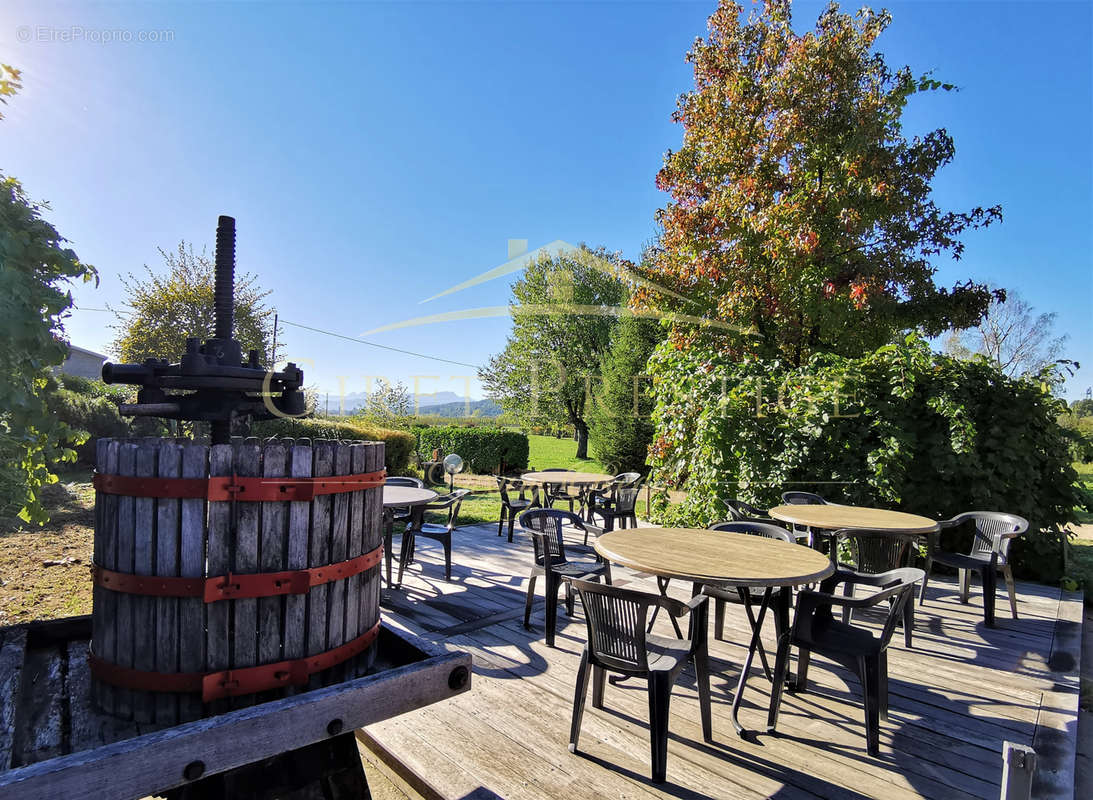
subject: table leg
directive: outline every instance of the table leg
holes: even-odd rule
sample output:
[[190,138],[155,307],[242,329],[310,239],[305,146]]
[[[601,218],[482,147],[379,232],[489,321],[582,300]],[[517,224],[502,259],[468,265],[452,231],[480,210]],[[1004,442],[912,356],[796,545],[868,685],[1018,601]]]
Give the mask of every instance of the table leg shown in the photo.
[[[670,578],[657,576],[658,589],[661,595],[667,598],[667,589],[670,582]],[[677,638],[683,639],[682,632],[674,616],[668,615]],[[654,608],[653,613],[649,621],[647,629],[647,633],[652,631],[657,615],[661,609],[659,605]]]
[[[747,654],[739,676],[738,681],[731,708],[731,721],[738,734],[743,738],[747,732],[738,720],[738,714],[747,680],[757,648],[760,642],[762,626],[773,592],[773,587],[767,587],[764,592],[760,607],[752,633]],[[772,688],[772,692],[776,689]]]
[[779,594],[775,611],[778,629],[778,644],[776,658],[775,673],[771,690],[771,700],[768,714],[767,733],[774,733],[782,695],[788,675],[788,664],[790,653],[790,630],[789,621],[790,589],[786,586]]

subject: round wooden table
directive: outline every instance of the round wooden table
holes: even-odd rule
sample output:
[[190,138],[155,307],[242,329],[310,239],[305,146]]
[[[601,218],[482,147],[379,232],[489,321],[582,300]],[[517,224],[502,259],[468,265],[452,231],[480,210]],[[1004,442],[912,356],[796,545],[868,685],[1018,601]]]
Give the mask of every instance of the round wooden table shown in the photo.
[[548,472],[538,471],[525,473],[521,476],[522,480],[535,483],[546,483],[561,484],[585,487],[607,483],[614,479],[614,475],[598,473],[570,472],[566,471],[558,472]]
[[383,490],[383,501],[385,528],[384,544],[387,587],[392,588],[392,549],[393,527],[393,508],[411,508],[412,523],[420,523],[419,517],[422,513],[421,507],[436,499],[438,495],[435,491],[415,487],[391,485],[384,485]]
[[[823,554],[809,548],[766,537],[701,529],[663,528],[639,528],[605,533],[597,538],[594,548],[602,557],[626,567],[667,579],[674,578],[692,581],[697,584],[715,583],[764,589],[758,614],[751,620],[750,603],[745,600],[752,626],[752,635],[732,703],[731,720],[741,737],[747,733],[737,718],[745,686],[760,639],[762,625],[775,588],[799,586],[819,581],[834,573],[834,565]],[[779,603],[775,612],[778,631],[778,659],[789,658],[789,591],[778,592]]]
[[829,504],[823,505],[803,505],[781,505],[770,509],[769,513],[774,519],[799,525],[827,530],[847,529],[866,529],[908,534],[929,534],[939,530],[939,523],[926,517],[903,512],[846,505]]

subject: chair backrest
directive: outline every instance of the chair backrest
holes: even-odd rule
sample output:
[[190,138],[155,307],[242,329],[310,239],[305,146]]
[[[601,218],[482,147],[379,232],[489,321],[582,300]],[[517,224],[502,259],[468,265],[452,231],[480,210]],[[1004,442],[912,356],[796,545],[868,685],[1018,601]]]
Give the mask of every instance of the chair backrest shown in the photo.
[[723,500],[731,519],[737,521],[746,519],[765,518],[767,515],[762,510],[743,501],[733,498]]
[[567,563],[563,533],[563,525],[571,524],[583,532],[585,525],[577,514],[557,509],[532,509],[521,514],[518,521],[522,529],[529,533],[532,540],[536,565],[543,566]]
[[385,481],[386,485],[419,488],[425,488],[423,481],[413,477],[397,476],[387,477]]
[[762,536],[783,541],[790,544],[794,544],[794,538],[790,532],[776,525],[767,522],[750,520],[746,521],[733,520],[714,524],[709,526],[709,530],[720,531]]
[[828,504],[826,500],[820,495],[813,493],[801,491],[788,491],[782,493],[781,497],[784,504],[791,505],[797,504],[804,505],[821,505]]
[[640,483],[626,486],[620,486],[615,489],[615,513],[633,513],[640,493]]
[[522,490],[523,486],[522,481],[507,478],[499,476],[496,479],[500,495],[501,501],[506,506],[510,504],[510,500],[507,489]]
[[903,617],[903,611],[907,602],[913,602],[914,585],[925,578],[925,573],[921,569],[909,567],[902,567],[882,574],[891,577],[891,581],[885,581],[885,589],[873,596],[877,603],[888,597],[894,598],[891,603],[890,608],[879,638],[881,650],[885,650],[890,642],[896,626]]
[[639,481],[642,479],[642,475],[637,472],[626,472],[616,475],[613,479],[613,483],[621,485],[629,485]]
[[648,657],[646,645],[646,626],[649,607],[657,605],[658,598],[648,593],[593,582],[573,579],[572,584],[579,593],[587,624],[588,646],[593,659],[606,667],[634,672],[648,671]]
[[975,521],[975,534],[971,551],[971,555],[989,555],[996,552],[1003,560],[1007,557],[1010,541],[1028,530],[1029,524],[1025,519],[1019,516],[1002,512],[975,511],[959,514],[950,521],[957,524],[968,521]]
[[448,510],[447,528],[450,530],[456,527],[455,523],[460,509],[462,500],[471,492],[467,489],[458,489],[447,495],[439,498],[426,506],[426,510]]
[[862,573],[877,574],[908,566],[911,545],[917,537],[913,535],[904,535],[884,531],[859,529],[851,530],[844,529],[836,532],[837,540],[843,540],[849,544],[855,570]]

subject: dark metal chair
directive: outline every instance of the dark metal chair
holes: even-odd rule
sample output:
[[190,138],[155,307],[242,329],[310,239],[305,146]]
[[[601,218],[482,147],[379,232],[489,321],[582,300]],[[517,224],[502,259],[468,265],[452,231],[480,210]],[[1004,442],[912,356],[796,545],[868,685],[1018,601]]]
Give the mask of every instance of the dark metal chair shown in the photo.
[[[836,532],[834,539],[837,553],[839,542],[845,542],[849,547],[850,559],[849,563],[839,563],[839,569],[858,575],[875,575],[910,566],[912,546],[919,537],[913,534],[901,534],[884,531],[857,529],[852,530],[844,529]],[[904,604],[903,621],[905,645],[909,649],[912,645],[914,625],[914,601]],[[852,597],[854,582],[847,581],[843,583],[844,594]],[[849,622],[852,614],[852,606],[843,606],[843,622]]]
[[447,524],[440,524],[420,522],[416,525],[410,525],[403,534],[398,575],[398,584],[401,585],[404,570],[407,565],[413,563],[416,546],[416,538],[420,536],[438,541],[443,545],[445,561],[445,580],[451,581],[451,549],[452,531],[457,527],[456,522],[463,498],[471,492],[467,489],[457,489],[450,494],[424,506],[422,511],[447,511]]
[[[508,541],[513,542],[514,525],[519,512],[540,506],[537,485],[525,485],[524,481],[502,477],[496,477],[501,501],[500,517],[498,527],[498,536],[502,535],[506,519],[508,523]],[[515,498],[510,497],[509,490],[519,491],[519,496]],[[532,495],[531,499],[526,498],[525,493],[530,488]]]
[[929,572],[934,561],[959,570],[961,602],[966,603],[969,595],[971,570],[979,571],[984,589],[984,619],[987,626],[994,626],[995,616],[996,572],[1001,569],[1006,582],[1012,617],[1018,619],[1015,588],[1011,567],[1008,561],[1008,551],[1011,541],[1028,530],[1029,522],[1020,516],[1000,512],[975,511],[963,513],[939,524],[942,529],[949,529],[968,523],[974,523],[975,529],[971,551],[966,555],[938,549],[938,534],[929,534],[925,571],[927,577],[923,580],[919,600],[920,604],[924,601]]
[[731,521],[741,521],[747,519],[758,519],[770,521],[769,515],[764,511],[743,501],[733,498],[729,498],[722,501],[726,507]]
[[570,582],[573,578],[585,580],[602,577],[607,585],[611,583],[610,563],[602,560],[587,562],[572,562],[567,559],[562,525],[569,524],[580,530],[584,529],[584,522],[575,513],[552,509],[534,509],[521,513],[518,524],[532,537],[534,560],[530,574],[525,604],[524,627],[530,630],[530,619],[536,581],[539,575],[544,576],[546,605],[545,613],[546,645],[553,647],[556,633],[557,603],[559,588],[565,583],[567,616],[573,614],[573,592]]
[[614,503],[616,490],[620,487],[627,486],[638,483],[642,480],[641,474],[636,472],[628,472],[616,475],[608,485],[600,488],[591,488],[586,493],[586,505],[587,513],[586,517],[589,522],[594,521],[593,516],[602,507],[610,508]]
[[[743,605],[753,631],[756,623],[751,594],[748,587],[713,583],[701,585],[700,590],[702,594],[714,599],[715,640],[723,641],[726,603],[739,603]],[[793,536],[789,531],[776,525],[757,520],[743,520],[716,523],[709,526],[709,530],[730,532],[761,536],[794,544]],[[765,675],[771,679],[771,670],[762,644],[760,641],[757,648]],[[774,593],[792,590],[786,588],[777,588]]]
[[[574,511],[574,503],[578,503],[578,509],[583,512],[583,508],[585,497],[584,491],[578,488],[576,492],[570,491],[570,487],[562,481],[555,483],[544,483],[544,498],[543,505],[547,508],[552,508],[555,501],[569,502],[569,512]],[[575,472],[574,470],[559,468],[543,469],[541,472],[556,472],[560,473]]]
[[615,527],[615,521],[618,520],[620,528],[625,529],[629,521],[630,527],[637,527],[636,506],[640,492],[642,479],[640,475],[636,481],[628,485],[616,486],[609,504],[603,504],[595,508],[589,506],[588,518],[591,522],[597,513],[603,518],[605,531],[612,531]]
[[[787,491],[782,493],[781,498],[784,505],[825,505],[830,504],[823,497],[817,494],[803,491]],[[794,524],[791,529],[798,540],[807,539],[809,546],[820,550],[821,541],[808,526],[801,526]]]
[[[867,750],[874,757],[879,754],[879,720],[887,717],[888,696],[887,685],[887,648],[906,604],[913,601],[914,584],[923,579],[924,571],[914,568],[903,568],[875,575],[839,571],[821,583],[821,592],[805,589],[798,592],[794,622],[787,643],[798,648],[796,691],[801,692],[807,688],[807,672],[812,652],[822,655],[857,673],[863,689]],[[891,600],[887,617],[877,637],[869,630],[836,620],[832,613],[834,605],[857,610],[873,607]],[[772,696],[767,730],[775,729],[791,648],[783,645],[779,650],[772,687]],[[846,581],[879,587],[879,591],[865,598],[854,598],[833,594],[834,587]]]
[[[579,580],[572,580],[585,612],[588,640],[583,650],[576,680],[569,749],[576,753],[590,676],[593,687],[593,708],[604,708],[605,679],[607,671],[647,680],[650,716],[651,770],[653,782],[665,781],[669,708],[672,687],[688,660],[694,664],[701,712],[701,722],[704,741],[712,741],[712,726],[706,632],[706,597],[699,595],[686,604],[667,597]],[[690,614],[689,637],[676,639],[646,634],[646,620],[649,607],[663,608],[675,618]]]

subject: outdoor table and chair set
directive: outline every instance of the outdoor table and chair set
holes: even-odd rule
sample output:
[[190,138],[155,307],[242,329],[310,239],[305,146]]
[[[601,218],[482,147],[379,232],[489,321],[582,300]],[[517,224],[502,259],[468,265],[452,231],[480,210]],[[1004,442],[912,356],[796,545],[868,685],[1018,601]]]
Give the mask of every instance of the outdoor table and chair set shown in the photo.
[[[700,529],[645,527],[613,531],[611,509],[602,528],[589,522],[603,504],[610,509],[629,478],[571,473],[564,478],[572,486],[610,485],[611,489],[598,495],[583,491],[585,517],[563,509],[535,507],[536,494],[517,507],[520,526],[532,537],[535,555],[523,622],[529,626],[536,577],[546,578],[546,645],[554,647],[559,589],[564,588],[567,614],[579,596],[587,624],[587,640],[577,673],[569,748],[576,752],[589,682],[593,706],[602,710],[607,672],[614,682],[636,677],[648,681],[652,780],[665,781],[669,698],[676,678],[689,661],[694,668],[704,739],[712,740],[707,629],[707,604],[713,599],[715,639],[724,640],[726,603],[742,604],[752,631],[733,697],[730,718],[738,735],[749,735],[738,716],[756,655],[772,686],[765,731],[775,732],[784,687],[804,692],[812,653],[820,654],[855,673],[863,689],[867,752],[879,755],[879,720],[887,717],[887,650],[897,627],[903,626],[905,646],[912,646],[916,586],[920,605],[934,561],[959,570],[961,602],[968,601],[970,572],[980,573],[984,592],[984,624],[993,627],[997,571],[1005,576],[1012,616],[1017,617],[1015,591],[1008,556],[1010,541],[1025,532],[1029,524],[1019,516],[995,512],[968,512],[940,522],[909,513],[829,503],[817,494],[785,492],[782,504],[765,513],[736,499],[726,502],[731,520]],[[657,578],[657,594],[612,585],[612,563]],[[969,553],[951,553],[938,548],[940,531],[966,525],[973,529],[973,544]],[[766,617],[773,616],[777,645],[772,664],[760,636]],[[566,543],[566,536],[588,539],[589,530],[598,533],[588,559],[569,558],[582,545]],[[671,580],[691,582],[693,595],[687,603],[667,595]],[[919,538],[928,540],[925,570],[910,566]],[[557,473],[531,473],[519,488],[559,480]],[[666,612],[675,636],[652,632],[658,612]],[[797,675],[789,681],[790,652],[797,649]],[[873,618],[875,628],[854,623],[854,614]],[[678,622],[688,617],[686,636]],[[554,496],[569,501],[568,491]]]

